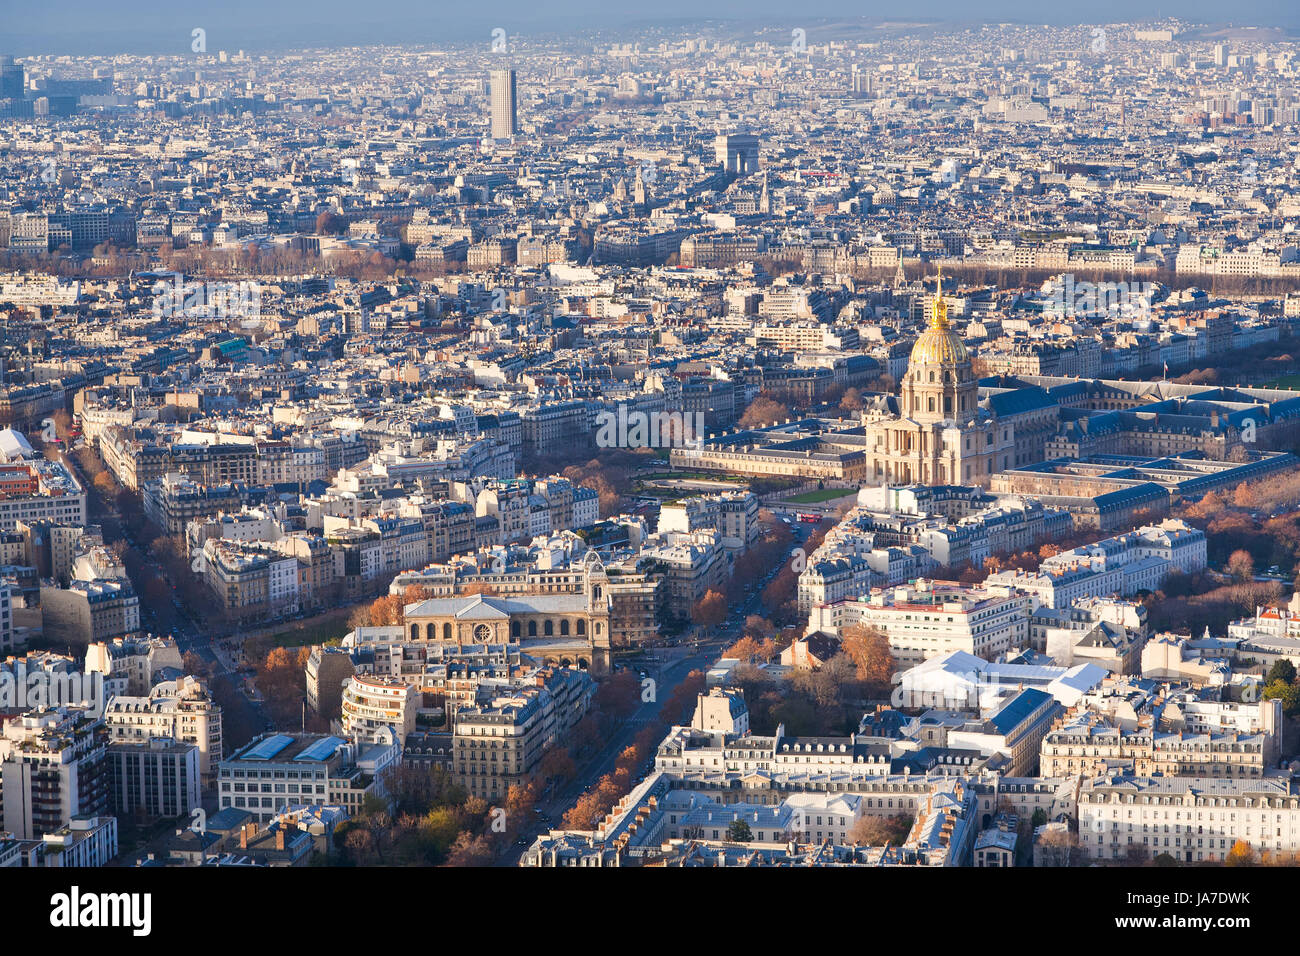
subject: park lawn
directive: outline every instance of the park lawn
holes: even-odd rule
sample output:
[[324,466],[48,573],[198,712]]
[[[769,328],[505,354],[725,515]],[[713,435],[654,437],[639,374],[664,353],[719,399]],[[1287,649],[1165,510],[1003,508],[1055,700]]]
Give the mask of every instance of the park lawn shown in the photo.
[[696,472],[678,471],[676,472],[659,472],[637,475],[638,479],[646,482],[660,480],[688,480],[718,482],[742,483],[748,479],[743,476],[717,472]]
[[322,643],[344,637],[350,629],[346,624],[352,608],[335,608],[309,618],[278,627],[272,626],[250,635],[247,640],[257,642],[258,646],[268,650],[273,647],[297,647]]
[[808,492],[781,500],[785,503],[806,504],[819,503],[856,494],[853,489],[840,489],[822,489]]
[[1295,373],[1279,377],[1262,385],[1258,386],[1264,388],[1293,389],[1300,388],[1300,373]]

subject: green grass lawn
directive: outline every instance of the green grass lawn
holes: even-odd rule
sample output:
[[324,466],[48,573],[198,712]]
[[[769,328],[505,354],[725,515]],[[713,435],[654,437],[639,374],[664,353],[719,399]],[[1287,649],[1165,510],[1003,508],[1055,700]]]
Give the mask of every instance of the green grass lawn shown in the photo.
[[642,481],[669,480],[686,480],[720,482],[745,482],[745,477],[718,472],[690,472],[678,471],[676,472],[657,472],[635,476]]
[[1300,389],[1300,372],[1288,375],[1282,376],[1257,387],[1263,388],[1294,389]]
[[788,498],[782,499],[786,503],[805,504],[819,503],[856,494],[854,489],[830,488],[808,492]]
[[268,650],[272,647],[296,647],[322,643],[342,637],[348,632],[347,620],[352,608],[337,608],[309,618],[278,627],[273,626],[250,634],[248,640],[256,642]]

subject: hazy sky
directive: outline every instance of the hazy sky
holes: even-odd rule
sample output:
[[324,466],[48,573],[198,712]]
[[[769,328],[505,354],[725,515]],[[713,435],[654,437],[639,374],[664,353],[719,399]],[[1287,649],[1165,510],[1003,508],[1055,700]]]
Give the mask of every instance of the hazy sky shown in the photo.
[[481,0],[477,2],[426,0],[144,0],[0,0],[0,50],[21,56],[35,53],[189,52],[191,29],[202,26],[208,34],[208,50],[262,50],[301,46],[380,42],[438,45],[489,34],[495,25],[516,33],[565,33],[594,26],[710,17],[791,23],[800,18],[859,16],[898,17],[1062,23],[1100,23],[1175,15],[1192,21],[1285,26],[1300,34],[1300,3],[1295,0],[1247,0],[1227,5],[1220,0],[1097,0],[1051,3],[1040,0],[907,0],[798,0],[566,0]]

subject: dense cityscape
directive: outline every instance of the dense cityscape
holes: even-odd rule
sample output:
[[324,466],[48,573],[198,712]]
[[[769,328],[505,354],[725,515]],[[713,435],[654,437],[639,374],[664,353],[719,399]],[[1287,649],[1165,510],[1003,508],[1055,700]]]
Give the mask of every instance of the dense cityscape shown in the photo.
[[1165,19],[1070,26],[848,18],[832,20],[709,20],[539,36],[502,24],[474,42],[261,50],[255,40],[197,26],[168,53],[95,55],[0,49],[0,868],[282,868],[319,866],[943,868],[1295,866],[1300,853],[1300,88],[1300,45],[1286,29]]

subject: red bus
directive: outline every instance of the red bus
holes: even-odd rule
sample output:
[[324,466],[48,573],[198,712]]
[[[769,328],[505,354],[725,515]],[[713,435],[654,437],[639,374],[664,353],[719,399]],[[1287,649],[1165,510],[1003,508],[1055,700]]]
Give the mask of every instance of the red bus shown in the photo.
[[822,519],[821,514],[798,512],[796,516],[798,521],[812,523],[820,523]]

